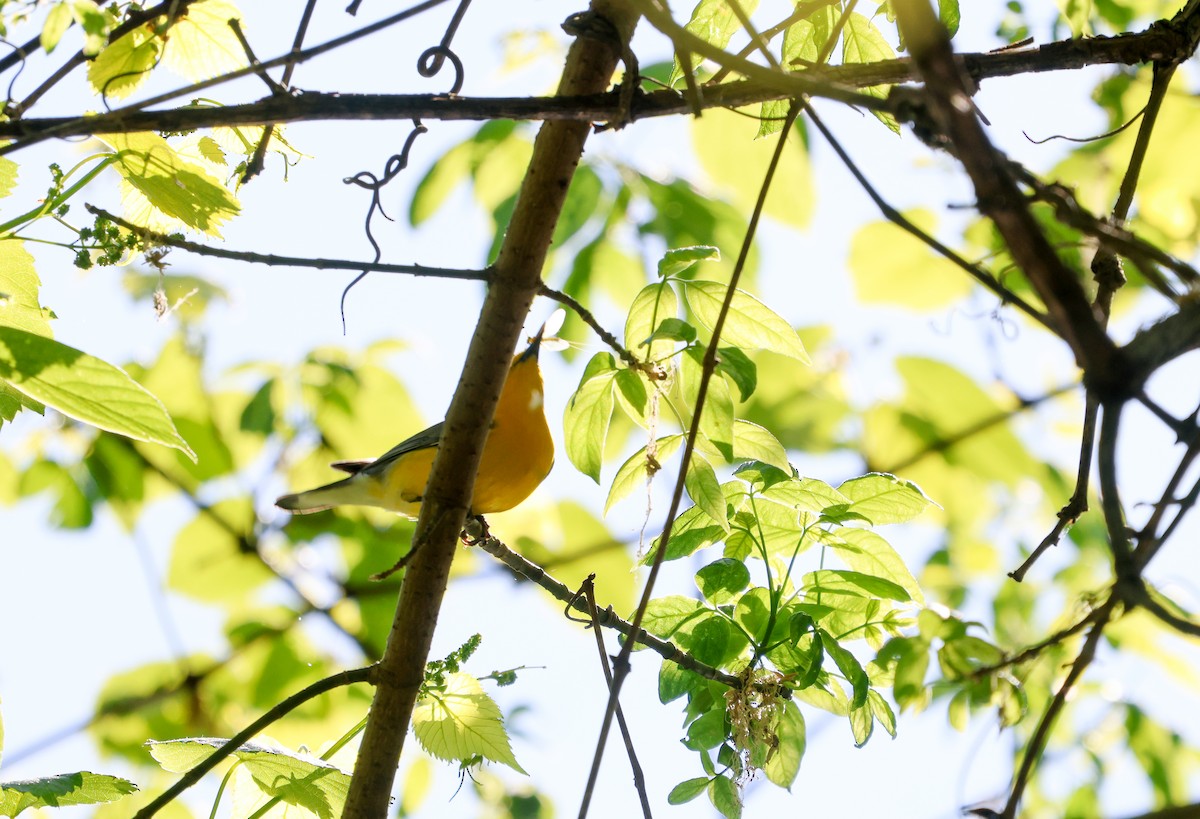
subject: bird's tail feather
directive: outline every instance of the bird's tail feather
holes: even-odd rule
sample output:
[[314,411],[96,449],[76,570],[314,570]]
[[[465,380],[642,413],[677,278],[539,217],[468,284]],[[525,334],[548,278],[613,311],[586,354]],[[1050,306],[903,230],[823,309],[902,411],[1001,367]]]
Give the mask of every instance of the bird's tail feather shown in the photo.
[[277,506],[295,514],[308,514],[322,511],[338,505],[349,505],[362,503],[361,490],[356,484],[355,478],[351,477],[328,485],[299,493],[281,496],[275,502]]

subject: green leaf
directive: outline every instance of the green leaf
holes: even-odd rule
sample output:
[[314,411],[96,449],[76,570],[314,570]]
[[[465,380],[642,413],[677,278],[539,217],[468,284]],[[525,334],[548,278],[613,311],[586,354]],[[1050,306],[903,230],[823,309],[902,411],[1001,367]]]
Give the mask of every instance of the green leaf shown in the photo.
[[698,453],[693,453],[684,477],[685,487],[689,496],[696,505],[705,510],[709,517],[727,532],[729,527],[726,511],[726,502],[712,465]]
[[734,610],[734,619],[757,644],[761,644],[767,639],[766,628],[770,620],[771,606],[771,591],[764,587],[756,587],[747,591],[740,597]]
[[960,4],[959,0],[939,0],[938,4],[939,8],[939,18],[952,38],[958,31],[960,23]]
[[696,585],[705,599],[715,606],[719,606],[732,602],[750,583],[750,572],[743,562],[727,558],[722,558],[703,567],[695,575]]
[[683,445],[684,437],[681,433],[660,438],[656,442],[657,451],[654,458],[650,458],[645,446],[632,456],[620,467],[615,475],[606,500],[604,513],[607,514],[614,504],[630,494],[638,487],[646,484],[661,466],[661,464]]
[[[975,283],[964,271],[892,222],[871,222],[858,229],[851,242],[848,262],[857,299],[864,304],[895,305],[918,311],[931,311],[944,308],[961,300],[972,292]],[[914,210],[903,213],[914,224],[933,235],[937,218],[928,210]]]
[[[212,506],[210,513],[199,515],[179,531],[173,544],[167,572],[167,582],[170,589],[201,601],[236,606],[242,605],[247,596],[276,577],[264,566],[256,552],[246,549],[246,539],[253,530],[255,515],[247,499],[240,498],[223,501]],[[237,532],[246,532],[245,536],[238,537]]]
[[63,35],[74,22],[71,6],[69,2],[61,2],[52,7],[46,17],[40,35],[40,45],[47,54],[52,53]]
[[114,366],[51,339],[10,327],[0,327],[0,379],[25,396],[82,422],[138,440],[160,444],[180,450],[195,461],[195,455],[180,435],[160,402],[121,370]]
[[719,347],[718,353],[717,371],[730,377],[738,388],[740,400],[745,403],[755,390],[757,385],[757,366],[738,347]]
[[838,491],[853,501],[848,511],[858,514],[875,525],[906,522],[916,517],[933,503],[916,484],[886,473],[870,473],[863,476],[848,480],[839,486]]
[[136,214],[132,211],[139,203],[187,227],[220,238],[219,226],[240,212],[240,205],[230,191],[200,165],[181,157],[164,138],[152,133],[136,132],[106,135],[105,139],[116,151],[116,168],[135,195],[132,202],[126,202],[129,217],[135,222],[150,223],[152,214]]
[[672,805],[684,804],[694,799],[706,790],[710,781],[708,777],[701,777],[683,781],[675,786],[668,795],[668,803]]
[[669,249],[658,263],[658,276],[662,279],[668,279],[686,271],[701,261],[719,261],[721,257],[719,248],[713,246],[702,245],[671,249]]
[[169,69],[192,81],[200,81],[239,69],[247,64],[246,52],[229,24],[230,19],[238,19],[244,31],[246,22],[235,4],[226,0],[205,0],[188,8],[187,13],[176,20],[169,33],[163,61]]
[[110,100],[119,100],[128,96],[146,80],[158,60],[162,42],[148,26],[139,26],[104,47],[89,64],[87,75],[90,83],[95,90]]
[[733,448],[734,459],[747,459],[764,463],[788,474],[792,470],[785,449],[770,431],[752,422],[736,419],[732,426]]
[[582,381],[566,406],[563,423],[565,446],[569,460],[581,472],[590,477],[599,484],[605,443],[613,412],[615,400],[613,393],[614,380],[617,372],[612,354],[598,353],[591,361],[585,371]]
[[[794,328],[768,307],[744,291],[736,290],[722,332],[721,340],[737,347],[770,350],[795,359],[807,365],[811,362]],[[711,330],[715,325],[726,295],[727,285],[713,281],[695,280],[685,282],[685,292],[688,304],[700,322]]]
[[678,299],[674,290],[667,282],[647,285],[638,293],[630,306],[625,326],[625,347],[642,361],[656,361],[672,353],[675,344],[667,339],[647,343],[662,322],[669,318],[678,318]]
[[[693,149],[705,174],[717,188],[716,193],[745,213],[751,213],[756,205],[762,182],[775,153],[775,139],[755,139],[761,128],[758,117],[748,108],[742,111],[751,118],[720,109],[706,109],[703,117],[693,118],[690,124]],[[815,211],[816,196],[812,170],[802,123],[797,123],[789,135],[776,169],[777,183],[770,187],[763,209],[764,214],[788,226],[802,228],[809,224]],[[793,269],[797,273],[807,269],[798,262]],[[711,241],[725,247],[737,246]]]
[[873,689],[868,692],[868,700],[871,711],[876,721],[883,726],[886,732],[894,739],[897,734],[897,728],[896,717],[890,706],[880,693]]
[[19,167],[16,162],[6,157],[0,157],[0,199],[10,194],[17,184]]
[[49,320],[52,314],[40,305],[39,297],[40,280],[36,271],[33,258],[26,249],[22,240],[14,239],[0,240],[0,325],[47,337],[52,336]]
[[649,633],[664,639],[670,639],[679,629],[711,611],[697,600],[679,595],[672,595],[651,600],[643,617],[643,626]]
[[870,680],[857,659],[852,653],[840,645],[836,639],[824,629],[818,628],[817,632],[820,636],[825,653],[833,660],[853,689],[852,707],[856,709],[865,706],[870,685]]
[[695,340],[697,336],[696,329],[684,320],[676,318],[667,318],[662,321],[649,339],[653,341],[662,339],[680,342],[689,343]]
[[478,680],[467,673],[447,673],[445,689],[434,691],[418,702],[413,711],[412,724],[414,734],[425,751],[438,759],[464,762],[475,757],[505,764],[520,773],[525,774],[513,755],[499,707],[483,690]]
[[865,704],[852,710],[848,715],[856,747],[862,747],[869,739],[873,732],[874,720],[871,708]]
[[[781,64],[785,70],[792,71],[816,66],[822,50],[829,37],[838,15],[837,9],[831,6],[811,10],[805,19],[793,23],[784,33],[781,51]],[[781,132],[790,100],[776,100],[762,103],[758,138]]]
[[796,779],[806,747],[806,725],[802,713],[794,701],[789,700],[784,703],[775,731],[779,743],[774,752],[763,765],[763,770],[768,780],[778,786],[789,790]]
[[658,684],[658,693],[661,704],[666,704],[676,699],[692,692],[705,683],[704,679],[692,671],[683,669],[675,663],[664,659],[660,669]]
[[[259,740],[241,745],[233,755],[249,773],[258,790],[268,798],[278,798],[285,803],[302,809],[308,815],[331,819],[341,816],[350,782],[350,775],[331,763],[307,753],[294,751],[280,745]],[[227,740],[216,738],[187,738],[183,739],[146,743],[151,754],[165,770],[176,773],[186,772],[226,744]]]
[[903,602],[910,602],[911,598],[908,592],[898,584],[886,579],[852,571],[832,570],[820,570],[804,575],[804,586],[810,594],[828,593],[853,596],[867,596]]
[[616,393],[624,410],[635,422],[644,427],[647,425],[648,393],[643,377],[638,371],[630,369],[620,369],[615,376]]
[[888,580],[902,587],[916,603],[924,604],[924,597],[921,588],[896,551],[884,538],[868,530],[842,527],[836,531],[836,536],[824,542],[834,549],[842,560],[854,571]]
[[691,750],[711,749],[720,746],[725,740],[727,733],[725,725],[725,710],[722,703],[701,715],[688,726],[686,738],[683,744]]
[[[673,525],[664,560],[669,561],[688,556],[722,539],[726,533],[724,528],[712,522],[711,517],[704,510],[697,506],[693,506],[678,516]],[[654,561],[661,538],[656,538],[647,554],[643,559],[643,565],[650,565]]]
[[0,816],[14,817],[29,808],[43,808],[98,804],[112,802],[138,790],[137,786],[127,780],[113,776],[93,773],[85,771],[30,780],[0,782]]
[[[874,63],[895,58],[895,53],[891,46],[869,18],[855,12],[851,13],[843,30],[843,51],[842,56],[844,64],[861,64]],[[886,85],[879,85],[859,89],[864,93],[881,98],[886,98],[891,87]],[[879,112],[874,113],[894,133],[899,133],[899,125],[891,115]]]
[[[706,42],[724,49],[735,32],[741,29],[741,25],[728,0],[701,0],[693,10],[691,17],[684,28]],[[673,86],[682,76],[682,68],[677,57],[667,85]],[[757,0],[741,0],[741,5],[747,15],[752,14],[758,4]]]
[[717,776],[710,783],[708,787],[708,795],[713,805],[722,815],[726,819],[741,819],[742,807],[738,786],[732,779],[726,776]]

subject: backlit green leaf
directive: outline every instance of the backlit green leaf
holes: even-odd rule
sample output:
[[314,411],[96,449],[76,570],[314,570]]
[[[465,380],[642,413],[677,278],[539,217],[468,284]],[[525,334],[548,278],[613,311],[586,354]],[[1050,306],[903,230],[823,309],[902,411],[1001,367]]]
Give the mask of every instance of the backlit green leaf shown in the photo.
[[[894,50],[871,20],[862,14],[852,12],[843,30],[843,52],[842,57],[845,64],[874,63],[895,58]],[[864,93],[881,98],[886,98],[891,86],[880,85],[859,89]],[[877,117],[895,133],[899,133],[899,125],[893,117],[884,113],[876,113]]]
[[463,762],[479,755],[487,760],[504,764],[520,773],[526,774],[514,757],[499,707],[483,690],[478,680],[467,673],[447,673],[445,689],[432,691],[415,705],[412,718],[413,732],[424,750],[437,759]]
[[716,247],[710,246],[689,246],[691,247],[676,248],[668,250],[658,264],[658,274],[661,279],[666,279],[677,275],[689,269],[700,261],[721,260],[720,250]]
[[[735,32],[741,29],[741,25],[728,0],[701,0],[693,10],[691,17],[685,27],[690,32],[707,42],[721,48],[725,47]],[[677,57],[667,84],[673,86],[682,76],[682,69]],[[751,14],[758,5],[757,0],[740,0],[742,7],[746,14]]]
[[701,568],[695,575],[696,585],[705,599],[715,606],[720,606],[733,601],[741,591],[749,585],[750,575],[748,568],[740,561],[722,558]]
[[789,790],[797,777],[806,746],[806,726],[802,713],[794,701],[789,700],[784,703],[775,731],[779,744],[772,755],[763,766],[763,770],[768,780],[778,786]]
[[[973,290],[973,280],[965,272],[904,230],[890,222],[871,222],[860,228],[851,241],[849,264],[856,296],[861,303],[895,305],[919,311],[928,311],[946,307],[966,297]],[[936,218],[929,211],[915,210],[903,214],[912,222],[929,233],[933,233]]]
[[[722,331],[721,341],[746,349],[765,349],[791,357],[805,364],[811,363],[795,330],[783,318],[748,293],[738,290],[734,294]],[[700,322],[711,330],[718,319],[728,288],[725,284],[713,281],[696,280],[685,282],[686,300]]]
[[694,503],[705,511],[713,521],[728,532],[728,524],[725,499],[712,466],[700,453],[693,452],[684,480],[687,493]]
[[818,628],[817,631],[820,636],[825,653],[832,659],[853,689],[852,707],[857,709],[865,705],[870,684],[870,680],[855,656],[839,644],[836,638],[823,629]]
[[668,803],[672,805],[678,805],[687,803],[703,793],[708,786],[709,781],[708,777],[700,777],[683,781],[675,786],[668,795]]
[[138,790],[137,786],[127,780],[117,777],[83,771],[31,780],[0,782],[0,816],[14,817],[29,808],[52,808],[76,805],[88,805],[112,802]]
[[[613,383],[617,372],[611,353],[599,353],[592,359],[582,382],[567,404],[563,419],[564,443],[569,460],[583,473],[599,483],[605,443],[614,407]],[[599,369],[592,367],[598,361],[604,366]]]
[[884,578],[904,588],[915,602],[924,604],[924,597],[919,585],[899,555],[885,539],[870,530],[844,527],[837,530],[836,536],[825,541],[851,569],[863,574]]
[[[152,133],[136,132],[106,135],[106,141],[116,149],[116,167],[127,184],[151,208],[189,228],[219,237],[219,227],[239,212],[240,206],[237,200],[224,185],[201,166],[180,156],[164,138]],[[131,219],[145,224],[132,213],[128,213]]]
[[741,819],[742,813],[742,806],[738,786],[728,776],[718,776],[709,783],[708,794],[713,805],[725,819]]
[[180,450],[195,460],[195,455],[180,435],[160,402],[121,370],[114,366],[46,337],[10,327],[0,327],[0,379],[22,394],[79,421],[138,440],[160,444]]
[[669,340],[660,340],[645,344],[663,320],[670,318],[678,318],[678,299],[670,283],[662,282],[647,286],[639,292],[630,306],[625,326],[625,346],[637,359],[645,361],[656,361],[674,351],[674,343]]
[[119,100],[128,96],[147,79],[159,56],[162,42],[148,27],[140,25],[104,47],[89,64],[87,75],[90,83],[96,91],[111,100]]
[[245,24],[238,7],[228,0],[203,0],[188,6],[187,13],[176,20],[168,35],[163,61],[169,69],[192,81],[203,80],[233,71],[247,65],[246,54],[228,21],[237,19],[244,30]]
[[875,525],[906,522],[913,519],[933,503],[916,484],[885,473],[871,473],[866,475],[848,480],[839,486],[838,491],[853,501],[848,510],[862,516]]
[[681,433],[657,439],[656,452],[652,458],[644,447],[628,459],[618,470],[613,479],[605,505],[605,515],[613,505],[636,490],[639,486],[643,486],[656,474],[662,463],[683,445],[684,437]]
[[40,45],[47,54],[52,53],[62,36],[74,21],[70,2],[60,2],[52,7],[45,19],[40,35]]
[[34,266],[34,260],[25,248],[23,241],[18,239],[0,240],[0,326],[13,328],[42,336],[52,337],[49,320],[52,314],[40,305],[39,297],[40,280]]

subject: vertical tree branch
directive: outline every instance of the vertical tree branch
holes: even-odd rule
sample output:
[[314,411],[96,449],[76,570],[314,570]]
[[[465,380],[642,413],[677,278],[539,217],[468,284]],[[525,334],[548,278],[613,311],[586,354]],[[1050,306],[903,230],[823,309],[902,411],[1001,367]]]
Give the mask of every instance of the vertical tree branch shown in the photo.
[[[390,792],[420,684],[458,540],[469,507],[471,491],[486,436],[526,314],[541,284],[541,273],[555,226],[591,126],[587,122],[548,122],[540,129],[508,230],[492,273],[489,290],[468,352],[467,362],[446,417],[444,434],[431,473],[412,544],[417,553],[407,571],[393,625],[379,669],[377,687],[343,815],[348,819],[376,819],[387,815]],[[608,88],[624,43],[628,42],[638,18],[619,0],[594,0],[589,9],[612,23],[622,43],[580,37],[569,50],[558,94],[600,93]]]

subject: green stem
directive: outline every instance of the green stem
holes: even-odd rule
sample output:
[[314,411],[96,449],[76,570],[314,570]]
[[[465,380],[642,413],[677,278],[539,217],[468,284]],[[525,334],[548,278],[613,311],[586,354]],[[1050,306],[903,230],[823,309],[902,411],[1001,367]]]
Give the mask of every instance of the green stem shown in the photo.
[[49,212],[55,210],[83,187],[90,182],[106,167],[116,161],[116,156],[112,154],[89,157],[79,163],[64,175],[64,180],[86,163],[98,159],[102,160],[98,164],[86,173],[81,179],[54,198],[49,200],[19,216],[0,225],[0,237],[6,237],[15,228],[27,222],[33,221]]

